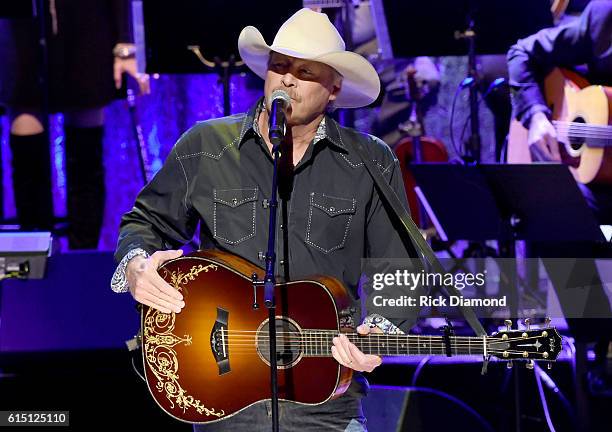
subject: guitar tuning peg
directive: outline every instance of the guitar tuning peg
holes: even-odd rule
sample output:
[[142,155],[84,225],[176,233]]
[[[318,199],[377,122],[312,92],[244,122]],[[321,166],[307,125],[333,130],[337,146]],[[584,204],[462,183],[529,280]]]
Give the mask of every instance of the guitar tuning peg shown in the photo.
[[528,369],[533,370],[535,365],[533,360],[529,360],[526,364],[525,367]]
[[505,320],[504,321],[505,326],[506,324],[507,331],[510,331],[512,326],[512,321],[508,319],[507,319]]
[[512,369],[513,367],[513,361],[510,361],[506,363],[507,370],[508,369]]
[[545,317],[544,324],[546,325],[544,326],[548,328],[550,327],[551,319],[550,317]]
[[529,331],[530,329],[530,325],[531,321],[530,318],[525,318],[524,321],[525,327],[526,325],[526,330]]

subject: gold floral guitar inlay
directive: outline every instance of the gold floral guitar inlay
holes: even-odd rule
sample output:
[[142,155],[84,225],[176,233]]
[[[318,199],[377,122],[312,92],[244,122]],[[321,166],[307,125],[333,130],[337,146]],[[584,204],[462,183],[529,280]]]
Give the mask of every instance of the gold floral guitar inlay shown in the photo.
[[[179,383],[179,364],[174,346],[182,343],[186,346],[192,345],[192,339],[190,335],[179,336],[174,334],[176,313],[166,314],[150,307],[145,315],[143,324],[145,360],[157,380],[154,386],[157,391],[165,393],[166,398],[170,401],[172,408],[176,405],[184,412],[191,408],[195,409],[198,413],[208,416],[215,416],[219,418],[226,414],[223,410],[218,412],[213,408],[208,408],[188,393]],[[170,276],[170,284],[179,291],[183,291],[183,285],[193,280],[202,272],[207,272],[211,270],[218,270],[215,264],[201,265],[192,266],[189,272],[184,273],[179,270],[171,272],[165,270],[164,277]]]

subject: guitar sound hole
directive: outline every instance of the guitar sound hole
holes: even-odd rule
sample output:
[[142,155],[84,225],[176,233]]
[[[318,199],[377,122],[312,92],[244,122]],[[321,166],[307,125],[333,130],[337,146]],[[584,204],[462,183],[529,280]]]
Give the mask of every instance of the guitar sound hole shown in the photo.
[[[569,145],[574,151],[578,151],[585,144],[585,140],[584,136],[579,136],[582,135],[576,126],[571,126],[569,130]],[[574,123],[586,124],[585,120],[581,117],[573,119]]]
[[[295,321],[285,317],[277,317],[276,321],[277,343],[276,349],[277,355],[277,364],[279,368],[289,368],[295,365],[300,359],[302,354],[301,335],[301,330]],[[266,364],[270,365],[269,330],[267,318],[259,327],[257,331],[257,351],[260,357]]]

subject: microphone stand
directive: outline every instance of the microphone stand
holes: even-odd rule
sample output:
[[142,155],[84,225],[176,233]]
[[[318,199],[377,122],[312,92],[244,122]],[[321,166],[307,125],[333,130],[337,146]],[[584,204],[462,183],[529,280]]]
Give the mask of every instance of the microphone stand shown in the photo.
[[[276,340],[276,317],[275,313],[276,309],[275,296],[275,265],[276,259],[275,248],[278,200],[277,201],[278,179],[278,168],[280,156],[280,146],[284,136],[284,131],[269,129],[269,137],[272,144],[272,150],[274,163],[273,168],[272,187],[271,198],[269,202],[270,219],[269,220],[268,243],[265,259],[265,272],[264,281],[258,281],[255,273],[253,276],[253,283],[255,291],[258,285],[264,285],[264,302],[269,312],[269,354],[271,373],[271,397],[272,419],[272,428],[273,432],[279,432],[278,401],[278,374]],[[284,125],[284,111],[273,102],[271,106],[270,119],[277,115],[282,116]],[[259,307],[254,302],[253,308]]]
[[128,106],[132,129],[135,137],[137,145],[139,166],[141,174],[143,180],[143,184],[147,184],[149,180],[148,170],[149,164],[145,140],[140,122],[138,120],[138,116],[136,110],[136,94],[134,89],[128,87],[127,92],[127,98]]
[[475,80],[473,85],[469,88],[470,107],[471,119],[470,118],[471,135],[468,143],[468,155],[476,164],[480,163],[481,142],[479,118],[479,108],[477,90],[478,75],[476,65],[476,55],[475,40],[476,36],[474,33],[474,21],[470,19],[470,23],[468,31],[469,50],[468,60],[469,66],[469,76]]
[[478,77],[476,62],[476,49],[475,44],[476,34],[474,30],[474,20],[470,15],[468,29],[464,32],[455,32],[455,39],[467,39],[468,43],[468,73],[467,77],[473,79],[472,83],[469,87],[470,113],[470,124],[471,134],[466,144],[467,150],[464,159],[468,164],[474,164],[478,165],[480,162],[481,142],[479,118],[479,108],[477,91]]
[[270,354],[271,380],[272,429],[275,432],[279,432],[278,403],[277,364],[276,333],[276,325],[275,314],[276,308],[274,291],[275,289],[275,267],[276,257],[275,250],[276,228],[276,219],[278,203],[277,196],[277,190],[278,164],[280,157],[280,140],[277,142],[271,139],[273,146],[272,150],[274,162],[272,185],[272,193],[269,210],[270,212],[268,240],[268,246],[266,254],[266,270],[264,280],[264,303],[268,309],[269,313],[269,334],[270,342],[269,347]]
[[[346,50],[353,51],[354,47],[353,40],[353,24],[351,16],[352,9],[356,7],[353,3],[354,0],[341,0],[342,5],[340,10],[339,25],[342,30],[342,36],[345,42]],[[355,121],[354,111],[351,109],[342,109],[338,111],[338,119],[341,125],[348,127],[354,127]]]

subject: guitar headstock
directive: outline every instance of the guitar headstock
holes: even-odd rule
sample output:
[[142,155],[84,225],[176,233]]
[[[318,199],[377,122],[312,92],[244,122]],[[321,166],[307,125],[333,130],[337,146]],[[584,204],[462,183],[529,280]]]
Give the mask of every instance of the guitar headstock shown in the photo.
[[491,355],[503,360],[528,360],[527,367],[533,369],[533,361],[544,361],[549,362],[549,367],[551,366],[551,362],[556,360],[562,349],[562,339],[555,327],[530,328],[529,319],[525,320],[527,328],[522,330],[512,330],[510,321],[506,321],[507,330],[500,330],[487,338],[488,353]]

